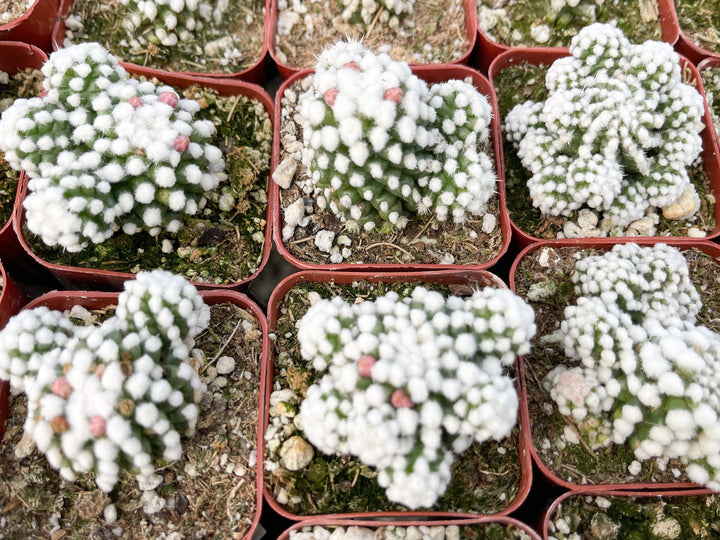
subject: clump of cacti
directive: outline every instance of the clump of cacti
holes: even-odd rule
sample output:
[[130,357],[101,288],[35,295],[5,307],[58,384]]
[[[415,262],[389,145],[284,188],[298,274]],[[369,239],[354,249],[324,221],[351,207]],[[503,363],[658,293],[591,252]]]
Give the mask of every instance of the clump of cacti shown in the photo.
[[451,219],[458,224],[485,212],[487,203],[496,191],[496,179],[491,158],[479,149],[480,144],[489,141],[492,109],[486,98],[467,82],[456,80],[429,85],[412,73],[407,63],[394,61],[386,54],[375,55],[359,41],[338,42],[319,56],[311,88],[299,98],[305,148],[302,161],[309,169],[309,181],[321,207],[327,208],[341,219],[362,226],[368,231],[387,224],[402,229],[412,217],[432,213],[441,221]]
[[126,282],[125,289],[119,296],[115,314],[97,326],[76,326],[61,312],[42,307],[24,311],[11,319],[0,334],[0,378],[9,380],[13,391],[26,393],[28,410],[24,428],[51,465],[66,479],[72,481],[77,475],[92,472],[100,490],[111,491],[118,481],[123,470],[133,473],[141,484],[151,482],[161,462],[179,460],[182,452],[180,436],[191,436],[195,431],[199,409],[198,405],[204,386],[187,360],[195,338],[209,323],[209,309],[195,288],[183,278],[160,270],[138,273],[135,280]]
[[[507,115],[504,126],[508,140],[512,141],[524,166],[532,174],[527,183],[533,204],[545,214],[567,216],[584,207],[603,212],[609,230],[622,228],[643,217],[649,209],[666,207],[677,201],[688,188],[699,204],[687,171],[702,149],[704,102],[697,90],[683,81],[679,58],[670,44],[652,41],[632,45],[620,30],[610,25],[597,23],[584,28],[572,39],[569,56],[555,61],[548,70],[545,81],[549,95],[544,102],[527,102],[515,106]],[[700,204],[690,205],[693,212]]]
[[687,475],[693,481],[720,491],[720,421],[718,417],[720,410],[720,334],[698,325],[697,317],[702,306],[699,295],[691,280],[687,262],[680,251],[663,244],[647,247],[625,243],[603,254],[585,257],[578,261],[572,279],[579,297],[576,304],[567,307],[559,332],[567,356],[574,364],[556,366],[545,378],[544,385],[562,413],[571,417],[582,426],[581,433],[592,446],[599,447],[611,444],[629,444],[638,460],[657,458],[679,458],[687,463]]
[[407,298],[391,292],[373,301],[350,304],[339,298],[318,301],[299,321],[298,336],[301,356],[323,375],[309,388],[300,408],[300,424],[310,442],[324,453],[351,454],[378,470],[378,484],[385,489],[388,499],[412,508],[432,506],[449,484],[454,457],[468,448],[474,441],[499,440],[507,436],[516,423],[518,400],[513,379],[505,372],[517,355],[528,352],[535,330],[533,310],[508,289],[484,288],[465,298],[444,295],[418,286]]
[[131,79],[116,59],[97,43],[87,43],[55,51],[42,68],[44,96],[18,100],[4,112],[0,121],[0,148],[11,166],[29,174],[28,193],[24,203],[28,228],[50,246],[58,245],[70,251],[79,251],[90,243],[101,243],[120,229],[129,234],[143,230],[155,236],[163,229],[173,233],[180,228],[183,216],[195,214],[202,202],[204,192],[215,188],[225,176],[221,150],[208,143],[216,128],[210,120],[193,120],[200,106],[192,100],[181,99],[171,88]]
[[386,22],[392,27],[397,27],[401,22],[404,17],[413,12],[415,0],[340,0],[341,5],[343,6],[342,19],[353,22],[361,22],[369,26],[377,16],[381,21]]

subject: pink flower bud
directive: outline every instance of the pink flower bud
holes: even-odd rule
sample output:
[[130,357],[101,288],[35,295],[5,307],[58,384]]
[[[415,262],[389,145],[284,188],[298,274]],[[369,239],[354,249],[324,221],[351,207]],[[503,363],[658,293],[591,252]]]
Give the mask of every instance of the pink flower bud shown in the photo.
[[327,104],[331,107],[333,106],[339,93],[339,90],[334,88],[327,90],[324,94],[324,98]]
[[104,434],[106,429],[106,419],[99,415],[95,415],[90,418],[89,423],[89,430],[93,436],[98,437]]
[[43,89],[40,94],[40,98],[43,98],[47,96],[48,92],[47,90]]
[[391,396],[391,403],[394,407],[399,408],[404,408],[402,407],[410,408],[414,406],[414,404],[410,398],[404,390],[400,389],[396,389]]
[[66,399],[71,395],[73,390],[71,386],[64,375],[53,381],[52,387],[52,393],[62,398]]
[[179,152],[184,152],[189,146],[190,140],[187,135],[178,135],[174,140],[174,149]]
[[143,100],[138,96],[134,96],[130,98],[129,97],[128,102],[132,107],[136,109],[140,107],[144,104]]
[[159,97],[159,101],[168,105],[174,108],[178,105],[178,95],[173,92],[169,92],[164,92],[160,93]]
[[356,71],[360,71],[360,68],[358,64],[354,61],[350,61],[342,65],[342,69],[351,69]]
[[393,87],[385,91],[384,96],[383,96],[385,100],[393,101],[397,104],[399,104],[403,96],[403,92],[401,88],[397,87]]
[[370,355],[363,355],[358,361],[357,365],[359,374],[363,377],[371,377],[371,369],[375,364],[378,360],[376,358]]

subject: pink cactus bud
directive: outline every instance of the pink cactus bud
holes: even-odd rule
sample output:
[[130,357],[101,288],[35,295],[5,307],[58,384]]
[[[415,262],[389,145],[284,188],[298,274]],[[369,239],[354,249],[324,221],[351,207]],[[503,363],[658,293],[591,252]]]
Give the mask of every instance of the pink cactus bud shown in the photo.
[[357,365],[359,374],[363,377],[371,377],[371,369],[375,364],[378,360],[376,358],[370,355],[363,355],[358,361]]
[[73,390],[66,377],[64,375],[53,381],[52,387],[52,393],[62,398],[66,399],[71,395]]
[[47,90],[43,89],[40,94],[40,98],[43,98],[47,96],[48,92]]
[[394,407],[399,408],[404,408],[402,407],[410,408],[414,406],[414,404],[410,398],[404,390],[400,389],[396,389],[391,396],[391,403]]
[[134,96],[130,98],[129,97],[128,102],[132,107],[136,109],[140,107],[144,104],[143,100],[138,96]]
[[187,135],[178,135],[174,140],[174,149],[179,152],[184,152],[189,146],[190,140]]
[[105,432],[106,428],[106,419],[99,415],[95,415],[90,418],[89,423],[89,429],[92,435],[96,437],[102,436]]
[[324,94],[324,98],[326,102],[330,107],[334,106],[337,97],[339,93],[339,90],[334,88],[327,90]]
[[397,87],[393,87],[385,91],[384,96],[383,96],[385,100],[393,101],[397,104],[399,104],[403,96],[403,92],[401,88]]
[[354,61],[350,61],[342,65],[342,69],[351,69],[356,71],[360,71],[360,68],[358,64]]
[[161,92],[158,98],[160,102],[164,103],[174,108],[178,105],[178,95],[173,92]]

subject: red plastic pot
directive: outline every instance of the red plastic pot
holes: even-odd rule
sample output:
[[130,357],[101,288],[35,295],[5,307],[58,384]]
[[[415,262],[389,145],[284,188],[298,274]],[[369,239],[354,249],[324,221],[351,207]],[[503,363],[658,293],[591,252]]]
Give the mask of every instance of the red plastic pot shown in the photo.
[[[27,68],[40,69],[47,59],[46,54],[35,46],[14,41],[0,41],[0,70],[12,75]],[[28,258],[24,253],[12,224],[13,216],[11,215],[7,222],[1,225],[0,232],[0,258],[7,263],[20,265]],[[20,182],[16,191],[16,200],[20,192]]]
[[528,525],[510,517],[500,516],[502,517],[488,517],[456,521],[391,521],[384,521],[380,526],[377,521],[355,520],[338,520],[334,521],[310,519],[297,523],[282,533],[278,540],[291,540],[291,534],[302,531],[307,527],[319,526],[331,530],[336,527],[362,527],[371,529],[375,531],[378,539],[382,538],[378,530],[389,526],[400,527],[418,527],[459,526],[461,530],[467,528],[478,534],[478,538],[485,538],[483,531],[488,526],[494,524],[508,526],[524,533],[529,540],[540,540],[540,536]]
[[[321,264],[303,260],[293,255],[284,244],[282,236],[283,220],[283,211],[279,186],[271,179],[270,186],[270,199],[271,221],[273,228],[273,238],[278,252],[289,262],[300,269],[351,271],[391,271],[399,269],[414,271],[423,271],[464,268],[471,270],[488,269],[507,251],[510,241],[510,224],[505,203],[505,194],[503,166],[501,148],[499,117],[494,89],[487,79],[476,71],[465,66],[444,64],[433,67],[428,65],[412,67],[413,73],[429,83],[441,82],[453,79],[471,79],[472,83],[488,100],[492,107],[492,118],[490,126],[495,169],[498,177],[497,191],[499,202],[497,221],[502,235],[502,244],[496,256],[489,260],[465,265],[420,263],[416,264],[391,262],[367,263],[333,263]],[[294,75],[283,83],[276,94],[275,111],[275,135],[273,139],[272,163],[271,170],[275,171],[281,160],[281,149],[282,101],[283,93],[296,82],[312,74],[314,70],[306,70]]]
[[[692,482],[667,482],[645,483],[633,481],[629,475],[626,483],[605,483],[599,482],[582,484],[567,480],[557,471],[543,461],[537,449],[533,435],[537,430],[533,429],[533,419],[530,414],[528,398],[531,386],[526,368],[527,358],[520,356],[518,360],[518,369],[520,385],[521,413],[526,416],[521,421],[529,428],[522,432],[526,438],[525,444],[530,450],[533,462],[537,467],[542,477],[553,485],[579,493],[591,492],[595,490],[663,490],[698,489],[702,487]],[[509,280],[511,289],[515,292],[518,268],[523,259],[533,253],[548,248],[560,250],[564,248],[575,248],[609,250],[615,245],[627,242],[610,238],[597,238],[595,239],[570,239],[563,241],[544,241],[525,247],[514,260],[510,270]],[[664,242],[680,250],[695,248],[710,256],[720,265],[720,245],[706,240],[698,240],[692,243],[668,239]],[[648,238],[638,238],[633,240],[636,244],[648,246],[658,243],[655,239]],[[534,347],[538,347],[538,335]],[[548,403],[552,405],[549,396]],[[533,384],[537,384],[537,378]]]
[[[23,173],[16,202],[16,208],[13,220],[22,248],[30,257],[53,275],[62,286],[70,289],[77,288],[89,290],[119,290],[125,281],[133,278],[133,273],[61,265],[46,261],[33,252],[27,240],[23,226],[25,222],[25,212],[22,204],[27,193],[27,176]],[[256,85],[237,80],[206,78],[208,77],[193,77],[178,73],[165,73],[160,80],[164,83],[178,87],[185,88],[195,84],[216,90],[223,96],[243,95],[258,100],[273,119],[273,102],[265,90]],[[251,276],[234,283],[217,285],[203,282],[192,282],[199,289],[219,288],[224,289],[237,288],[247,284],[258,275],[268,261],[271,249],[270,212],[266,213],[266,223],[262,259],[258,268]],[[144,69],[128,68],[128,72],[140,75],[149,75]]]
[[16,19],[0,26],[0,40],[15,41],[23,42],[34,45],[45,51],[50,50],[50,39],[57,17],[59,5],[59,0],[35,0],[34,4],[22,15]]
[[[484,73],[488,73],[490,64],[499,55],[512,49],[523,48],[532,48],[527,45],[505,45],[498,42],[491,38],[481,29],[478,20],[478,37],[477,41],[478,45],[472,64],[479,68]],[[662,36],[662,40],[673,45],[678,41],[679,31],[678,23],[673,3],[673,0],[657,0],[658,10]],[[541,49],[548,47],[536,47]]]
[[[492,61],[489,70],[489,78],[494,87],[496,78],[502,70],[512,65],[529,64],[537,66],[546,66],[558,59],[569,55],[568,48],[526,48],[510,50],[501,54]],[[716,148],[712,119],[706,101],[703,120],[705,127],[701,133],[703,148],[701,155],[704,170],[709,179],[710,191],[717,198],[720,193],[720,153]],[[513,242],[518,244],[521,248],[543,240],[533,235],[533,231],[522,230],[515,222],[510,214]],[[688,60],[682,57],[680,59],[683,71],[691,76],[698,90],[704,98],[700,76],[694,65]],[[720,202],[715,202],[713,209],[713,213],[716,223],[715,227],[707,233],[706,239],[713,239],[720,234]],[[646,238],[656,242],[669,241],[667,240],[695,242],[694,238],[677,236],[675,237],[651,236]],[[614,237],[623,238],[627,241],[638,237]],[[501,134],[502,141],[505,136]]]
[[[278,0],[269,0],[269,15],[266,19],[265,36],[266,46],[272,59],[277,67],[281,77],[284,80],[305,70],[314,67],[310,65],[296,66],[290,65],[279,60],[276,51],[276,42],[279,10],[278,9]],[[465,35],[468,42],[468,49],[461,57],[452,61],[446,63],[450,64],[467,64],[474,47],[477,37],[477,20],[474,0],[463,0],[463,4],[465,16]],[[427,66],[435,66],[441,64],[417,64]]]
[[[201,77],[226,78],[234,78],[257,84],[263,84],[265,72],[265,59],[267,51],[267,43],[263,37],[263,47],[259,56],[246,69],[233,73],[189,72],[181,72],[187,75]],[[72,13],[73,0],[60,0],[57,22],[52,30],[51,43],[52,50],[63,49],[66,32],[65,18]],[[119,64],[129,71],[163,79],[172,72],[158,68],[147,67],[121,60]],[[270,0],[266,0],[264,20],[264,28],[267,27]]]
[[[63,311],[71,308],[76,305],[83,306],[89,310],[100,309],[117,303],[118,292],[63,291],[53,291],[39,297],[26,305],[24,309],[30,309],[44,305],[50,309]],[[206,304],[211,306],[216,304],[228,302],[240,307],[250,312],[258,322],[262,333],[262,359],[269,346],[269,337],[266,317],[259,307],[245,295],[235,291],[224,290],[200,291]],[[259,524],[262,506],[262,498],[263,472],[262,457],[264,453],[264,441],[261,434],[260,423],[260,410],[258,410],[258,434],[256,446],[257,450],[255,512],[249,531],[243,536],[241,540],[251,540]],[[8,403],[7,384],[4,380],[0,382],[0,428],[3,428],[8,412]],[[261,365],[261,378],[258,382],[258,402],[261,406],[264,402],[264,365]],[[2,319],[6,314],[0,306],[0,319],[2,326],[6,322]],[[5,287],[0,305],[4,302],[8,282]],[[0,432],[0,440],[2,440],[2,432]]]
[[[693,40],[692,36],[683,30],[681,13],[683,9],[679,9],[673,2],[673,7],[678,21],[679,29],[679,38],[675,46],[676,50],[681,54],[690,59],[696,66],[706,58],[713,58],[720,59],[720,47],[715,50],[709,50],[700,45]],[[697,5],[685,0],[687,9],[694,10],[698,8]]]
[[[647,491],[624,491],[599,489],[585,493],[567,492],[555,499],[546,510],[542,518],[541,528],[542,540],[548,540],[551,534],[550,525],[555,515],[564,503],[568,503],[571,498],[588,496],[595,497],[614,497],[626,499],[641,498],[656,503],[661,500],[673,506],[676,501],[679,505],[682,498],[703,498],[714,493],[710,490],[678,490],[664,491],[655,489],[651,486],[646,486]],[[685,534],[692,534],[692,536],[683,536],[679,535],[674,538],[700,538],[704,536],[696,536],[690,531],[684,531]],[[634,521],[630,526],[633,531],[637,531],[638,522]],[[702,525],[711,526],[709,522]]]
[[[455,286],[465,289],[469,287],[506,287],[500,278],[489,272],[481,270],[447,271],[423,272],[410,275],[399,272],[382,272],[370,273],[356,272],[302,271],[288,277],[279,283],[272,293],[268,305],[268,329],[271,334],[278,332],[278,322],[280,315],[280,305],[286,295],[293,287],[310,283],[332,283],[348,285],[361,281],[373,284],[378,283],[420,283]],[[272,509],[285,518],[296,521],[310,519],[324,520],[339,519],[400,519],[404,520],[421,519],[446,519],[477,518],[481,513],[441,511],[375,511],[371,508],[360,511],[333,514],[293,513],[284,505],[279,503],[266,484],[263,496]],[[530,437],[525,419],[528,415],[518,414],[519,440],[518,450],[520,475],[518,491],[514,499],[507,501],[507,506],[491,516],[506,516],[517,509],[527,497],[532,481],[532,469],[530,456],[526,444]],[[266,377],[264,419],[262,423],[263,438],[269,424],[270,394],[276,389],[274,385],[275,367],[275,351],[273,346],[267,349],[264,372]]]

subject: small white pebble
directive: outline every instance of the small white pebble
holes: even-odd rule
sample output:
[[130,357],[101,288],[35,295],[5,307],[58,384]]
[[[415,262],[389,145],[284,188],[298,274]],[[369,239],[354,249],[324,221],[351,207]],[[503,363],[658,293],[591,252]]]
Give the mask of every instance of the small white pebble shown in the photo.
[[217,360],[216,367],[217,373],[222,375],[226,375],[230,373],[234,370],[235,366],[235,361],[232,357],[228,356],[222,356]]
[[497,223],[497,218],[493,214],[487,213],[483,215],[482,226],[482,231],[486,234],[491,234],[495,230]]
[[161,251],[164,253],[168,254],[172,252],[173,250],[173,246],[172,242],[168,239],[164,239],[162,242],[161,247]]
[[117,509],[115,504],[112,503],[107,505],[104,509],[103,514],[104,519],[106,523],[110,524],[114,523],[117,519]]
[[699,229],[700,228],[694,227],[690,227],[688,230],[688,237],[695,238],[703,238],[707,236],[707,232]]
[[331,251],[333,241],[335,237],[335,233],[331,231],[325,230],[321,230],[316,234],[314,242],[315,245],[320,251],[328,253]]
[[628,467],[628,471],[632,476],[636,476],[641,473],[642,468],[641,463],[637,460],[633,460]]

